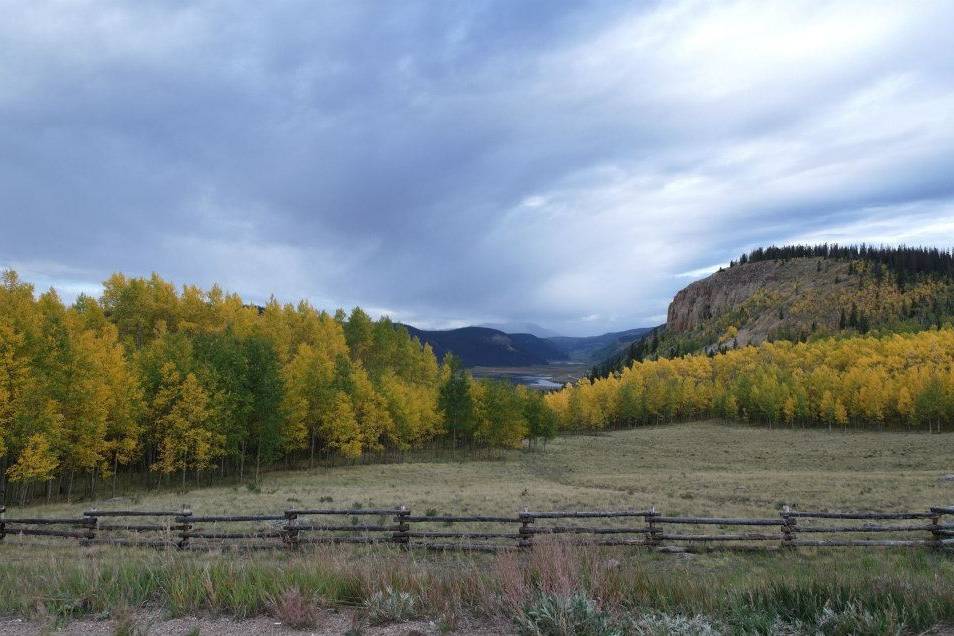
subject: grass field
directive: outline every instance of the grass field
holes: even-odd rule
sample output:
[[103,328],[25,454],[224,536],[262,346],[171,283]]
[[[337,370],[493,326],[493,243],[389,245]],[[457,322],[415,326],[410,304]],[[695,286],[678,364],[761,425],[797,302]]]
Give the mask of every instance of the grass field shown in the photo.
[[[314,628],[334,624],[330,613],[345,611],[362,630],[372,623],[426,618],[422,631],[470,630],[479,625],[492,634],[513,629],[522,633],[570,634],[585,628],[592,634],[824,633],[919,633],[937,624],[954,622],[954,555],[930,550],[800,550],[796,553],[663,555],[632,549],[563,548],[544,544],[528,555],[471,556],[406,553],[387,547],[367,549],[341,548],[258,554],[175,554],[112,548],[36,548],[0,544],[0,613],[60,620],[160,612],[170,616],[215,615],[250,617],[266,615]],[[925,509],[928,505],[954,504],[954,482],[943,478],[954,471],[954,435],[775,430],[702,422],[558,438],[543,452],[508,451],[492,461],[428,461],[269,473],[259,488],[229,487],[143,494],[133,500],[33,506],[29,513],[51,516],[92,506],[158,508],[189,504],[196,512],[262,512],[317,505],[378,507],[404,504],[421,513],[496,513],[535,509],[655,506],[666,513],[767,516],[786,503],[801,509]],[[546,630],[550,617],[571,628]]]
[[336,506],[386,507],[403,504],[420,514],[431,508],[442,513],[495,513],[534,509],[589,509],[605,507],[655,507],[666,514],[767,515],[787,504],[800,509],[917,509],[954,503],[954,482],[942,478],[954,472],[954,435],[931,435],[923,433],[829,432],[822,430],[779,430],[701,422],[602,433],[590,436],[563,436],[551,442],[543,452],[501,451],[493,461],[422,461],[414,463],[363,465],[268,473],[258,489],[236,486],[141,494],[133,499],[33,506],[30,513],[55,515],[95,507],[177,508],[187,503],[199,514],[280,511],[290,507],[327,506],[329,496]]

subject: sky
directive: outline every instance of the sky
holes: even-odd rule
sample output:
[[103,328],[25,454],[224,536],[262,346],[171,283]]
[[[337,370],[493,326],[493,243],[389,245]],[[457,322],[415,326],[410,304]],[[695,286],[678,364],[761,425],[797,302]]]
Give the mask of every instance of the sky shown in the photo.
[[139,276],[156,272],[177,284],[221,285],[253,302],[307,300],[326,309],[356,306],[425,328],[446,328],[486,322],[531,321],[566,335],[587,335],[661,323],[675,291],[758,245],[824,241],[953,246],[954,233],[954,2],[557,2],[551,0],[184,2],[147,1],[0,2],[0,267],[15,269],[40,290],[53,286],[69,301],[80,293],[99,294],[99,283],[116,271]]

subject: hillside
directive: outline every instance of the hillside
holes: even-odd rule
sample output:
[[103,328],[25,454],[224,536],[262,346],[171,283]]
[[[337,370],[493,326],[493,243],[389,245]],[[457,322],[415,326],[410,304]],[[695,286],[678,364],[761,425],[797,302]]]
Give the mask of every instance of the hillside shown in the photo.
[[690,285],[678,292],[669,306],[666,325],[631,345],[626,351],[606,359],[597,370],[600,375],[647,357],[671,357],[697,352],[710,352],[775,340],[804,341],[841,333],[862,334],[870,332],[911,332],[944,325],[954,317],[954,280],[949,253],[917,248],[843,248],[824,246],[759,249],[734,264]]
[[546,364],[550,362],[568,360],[567,354],[548,341],[529,334],[508,334],[498,330],[482,327],[467,327],[450,330],[428,331],[405,325],[411,335],[430,345],[439,360],[448,352],[452,352],[463,360],[464,366],[526,366]]
[[465,366],[516,367],[542,365],[554,362],[591,362],[605,360],[610,356],[625,351],[630,344],[649,332],[651,328],[639,328],[587,337],[558,336],[542,338],[530,333],[506,333],[500,330],[482,326],[473,326],[449,330],[423,330],[404,324],[411,335],[430,345],[439,359],[447,352],[452,352],[462,358]]

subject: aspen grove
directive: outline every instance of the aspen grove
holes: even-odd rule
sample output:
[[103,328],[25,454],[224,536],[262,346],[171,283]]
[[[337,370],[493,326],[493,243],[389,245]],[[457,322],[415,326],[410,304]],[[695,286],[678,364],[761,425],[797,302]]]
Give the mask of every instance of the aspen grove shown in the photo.
[[811,425],[842,429],[856,427],[938,431],[954,426],[954,329],[949,327],[910,334],[889,334],[820,339],[804,343],[780,341],[739,348],[712,355],[698,354],[680,358],[637,361],[622,370],[592,382],[588,378],[545,397],[556,414],[561,428],[599,429],[712,417],[772,425]]
[[435,443],[472,447],[511,447],[554,435],[555,419],[540,393],[503,382],[474,380],[452,355],[439,364],[431,349],[385,318],[375,321],[359,308],[330,315],[303,302],[293,306],[272,300],[264,307],[253,306],[215,286],[206,291],[190,285],[179,290],[155,274],[147,279],[112,275],[99,299],[82,295],[68,308],[52,290],[39,295],[13,271],[5,271],[0,286],[0,492],[12,485],[22,503],[32,497],[94,492],[97,480],[107,480],[124,471],[147,476],[147,483],[209,481],[225,476],[257,479],[262,469],[282,459],[314,462],[316,455],[352,458],[386,449],[412,449]]

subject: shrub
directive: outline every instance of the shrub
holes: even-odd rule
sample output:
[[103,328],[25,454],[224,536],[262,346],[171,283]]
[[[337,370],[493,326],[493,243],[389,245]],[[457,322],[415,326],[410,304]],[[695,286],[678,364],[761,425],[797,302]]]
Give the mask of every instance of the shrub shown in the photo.
[[569,596],[562,597],[550,594],[540,595],[523,609],[516,619],[516,624],[519,634],[526,636],[621,636],[623,632],[610,615],[599,608],[596,602],[581,592],[577,592]]
[[369,621],[372,625],[379,625],[389,623],[406,621],[419,617],[419,603],[415,596],[408,592],[398,591],[388,587],[381,591],[377,591],[368,598],[365,603]]
[[725,628],[719,623],[707,617],[699,615],[688,617],[668,614],[660,612],[655,612],[631,618],[628,625],[627,633],[637,636],[717,636],[725,632]]
[[271,605],[272,614],[282,623],[291,627],[302,628],[313,627],[317,625],[319,617],[319,607],[295,587],[284,591]]
[[854,603],[850,603],[841,609],[836,611],[829,606],[825,607],[817,619],[816,632],[825,636],[847,636],[851,635],[866,636],[875,636],[885,634],[898,634],[902,633],[904,626],[899,620],[897,614],[891,608],[872,611]]

